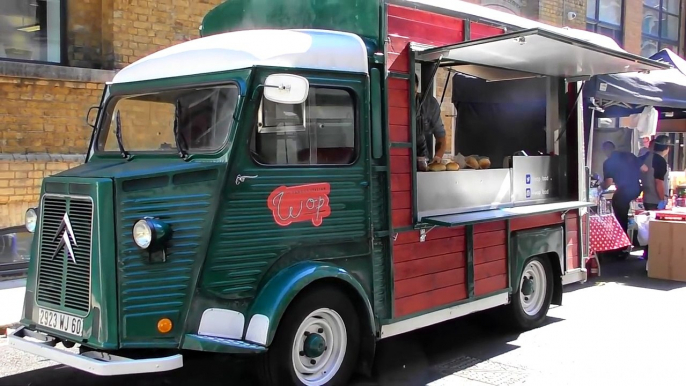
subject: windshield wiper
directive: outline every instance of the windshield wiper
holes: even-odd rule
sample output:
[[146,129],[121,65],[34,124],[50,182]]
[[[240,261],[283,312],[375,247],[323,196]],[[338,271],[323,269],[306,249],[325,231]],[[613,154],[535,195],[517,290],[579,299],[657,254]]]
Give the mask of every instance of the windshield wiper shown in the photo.
[[175,117],[174,122],[174,133],[176,145],[179,153],[179,156],[185,160],[188,158],[187,150],[188,146],[185,139],[181,133],[179,129],[179,125],[181,110],[181,104],[179,100],[177,100],[176,105]]
[[126,151],[123,145],[122,132],[122,128],[120,115],[120,111],[118,110],[115,117],[116,121],[116,133],[115,133],[118,144],[119,149],[124,159],[129,159],[130,157],[129,153]]

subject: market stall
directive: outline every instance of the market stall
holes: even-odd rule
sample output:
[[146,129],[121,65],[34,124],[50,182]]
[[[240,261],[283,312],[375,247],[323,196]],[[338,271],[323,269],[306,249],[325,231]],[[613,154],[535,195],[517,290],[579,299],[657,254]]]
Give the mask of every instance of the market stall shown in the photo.
[[[617,150],[630,151],[637,155],[639,137],[656,135],[657,120],[676,119],[683,116],[686,106],[686,62],[668,49],[664,49],[649,58],[671,65],[669,69],[646,72],[635,72],[619,74],[609,74],[592,77],[584,86],[584,119],[586,127],[587,153],[587,164],[590,170],[602,175],[602,155],[597,154],[602,142],[614,135],[613,142],[618,143]],[[622,237],[617,242],[617,235],[623,232],[619,223],[608,219],[611,213],[601,213],[595,212],[589,220],[591,224],[590,245],[596,245],[596,253],[621,250],[628,251],[632,247],[633,234],[638,231],[638,224],[632,220],[629,233],[630,237]],[[631,116],[640,122],[639,127],[608,129],[599,129],[596,125],[596,118],[622,118]],[[642,207],[640,197],[632,207],[632,216],[641,212]],[[598,133],[606,134],[602,139],[594,138]],[[612,200],[611,193],[605,199]],[[596,197],[599,202],[604,198]]]

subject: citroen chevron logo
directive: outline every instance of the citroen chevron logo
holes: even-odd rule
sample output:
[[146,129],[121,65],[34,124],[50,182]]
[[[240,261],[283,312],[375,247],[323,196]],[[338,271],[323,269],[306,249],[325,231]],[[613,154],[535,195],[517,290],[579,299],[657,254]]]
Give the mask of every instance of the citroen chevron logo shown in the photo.
[[67,213],[65,213],[61,223],[53,239],[54,242],[61,236],[60,242],[57,248],[53,254],[52,259],[54,260],[60,251],[62,251],[65,247],[68,255],[76,265],[76,261],[73,249],[73,246],[77,246],[77,242],[74,234],[70,220]]

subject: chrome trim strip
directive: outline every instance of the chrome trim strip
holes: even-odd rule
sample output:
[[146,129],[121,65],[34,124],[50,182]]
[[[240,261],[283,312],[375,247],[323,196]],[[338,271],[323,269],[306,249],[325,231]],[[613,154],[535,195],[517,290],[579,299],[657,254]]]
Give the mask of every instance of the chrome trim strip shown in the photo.
[[[101,376],[111,376],[131,374],[152,373],[168,371],[183,367],[183,357],[179,354],[163,357],[137,360],[118,356],[96,351],[91,351],[80,354],[55,348],[56,340],[49,335],[29,330],[24,327],[20,328],[8,336],[8,345],[15,349],[26,352],[93,374]],[[38,342],[31,341],[25,338],[34,339]]]

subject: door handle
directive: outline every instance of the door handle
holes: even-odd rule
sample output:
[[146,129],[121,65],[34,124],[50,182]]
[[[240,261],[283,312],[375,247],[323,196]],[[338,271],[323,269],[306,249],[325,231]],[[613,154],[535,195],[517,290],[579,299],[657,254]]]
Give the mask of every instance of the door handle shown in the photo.
[[245,179],[254,179],[258,177],[258,175],[250,176],[243,176],[239,174],[238,174],[236,178],[235,184],[238,185],[239,185],[247,180]]

